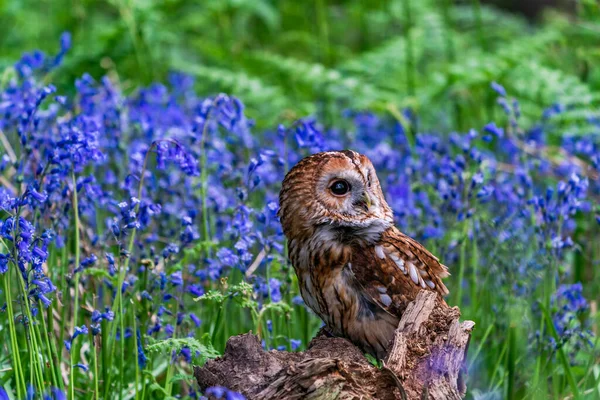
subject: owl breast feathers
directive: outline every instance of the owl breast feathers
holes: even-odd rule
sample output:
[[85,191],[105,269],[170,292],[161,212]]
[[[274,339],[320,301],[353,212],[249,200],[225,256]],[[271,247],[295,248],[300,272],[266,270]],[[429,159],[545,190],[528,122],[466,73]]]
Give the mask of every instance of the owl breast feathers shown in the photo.
[[331,333],[348,339],[365,351],[379,358],[384,358],[404,309],[420,290],[436,291],[441,298],[449,292],[440,279],[449,275],[445,266],[423,246],[394,227],[392,211],[385,200],[375,171],[368,157],[349,150],[319,153],[305,158],[289,171],[282,184],[279,215],[286,236],[289,242],[289,255],[298,278],[301,294],[305,302],[324,322]]

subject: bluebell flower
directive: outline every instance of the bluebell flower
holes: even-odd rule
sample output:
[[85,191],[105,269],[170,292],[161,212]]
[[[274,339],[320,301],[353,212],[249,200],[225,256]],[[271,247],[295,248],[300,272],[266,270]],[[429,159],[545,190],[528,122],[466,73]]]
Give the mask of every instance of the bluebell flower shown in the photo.
[[45,394],[44,395],[43,399],[46,400],[67,400],[67,398],[66,393],[61,390],[58,388],[51,388],[50,391]]
[[109,274],[112,276],[114,276],[116,272],[115,265],[115,260],[113,254],[109,253],[108,252],[105,256],[107,260],[109,267]]
[[485,126],[484,127],[484,131],[489,133],[501,139],[504,135],[504,130],[496,125],[493,121]]
[[182,272],[183,271],[176,271],[170,275],[170,280],[171,284],[175,286],[179,286],[183,285]]
[[34,186],[30,186],[23,196],[24,197],[28,196],[32,198],[35,202],[41,203],[45,202],[48,197],[46,193],[41,193],[36,190]]
[[213,397],[217,399],[232,400],[245,400],[246,398],[241,394],[237,392],[231,391],[229,389],[219,386],[214,386],[206,389],[205,394]]
[[203,287],[199,285],[195,284],[190,284],[187,286],[187,290],[192,296],[197,297],[201,296],[205,293]]
[[80,327],[75,327],[74,332],[70,338],[70,339],[65,340],[64,342],[66,349],[70,352],[72,346],[72,342],[79,336],[82,335],[87,335],[89,332],[87,326],[83,325]]
[[581,283],[577,283],[570,285],[560,285],[551,300],[553,310],[552,317],[554,327],[560,339],[560,343],[556,343],[553,337],[549,337],[554,341],[550,344],[555,348],[569,342],[573,344],[575,348],[582,347],[593,347],[591,331],[578,318],[590,309],[586,300],[583,296],[583,289]]
[[33,385],[29,384],[27,384],[26,393],[26,399],[29,400],[35,400],[35,388]]
[[[125,327],[125,332],[123,336],[123,339],[127,339],[132,337],[133,333],[132,328],[128,327],[126,329]],[[117,328],[116,338],[117,340],[121,340],[121,332],[120,327],[118,330]]]
[[303,305],[305,304],[301,296],[297,295],[293,297],[292,302],[295,305]]
[[113,321],[115,315],[113,311],[111,311],[107,306],[104,313],[102,313],[98,310],[94,310],[92,313],[91,319],[93,323],[98,323],[102,321],[103,320],[109,321]]
[[187,347],[181,348],[180,355],[183,356],[186,362],[191,363],[192,361],[192,357],[190,349]]
[[200,326],[202,322],[195,314],[191,312],[189,315],[190,318],[194,324],[196,328],[200,327]]
[[217,251],[217,256],[222,265],[228,266],[231,267],[237,265],[239,262],[239,257],[233,253],[230,249],[226,248],[222,248]]
[[86,372],[90,369],[89,368],[87,365],[80,363],[76,364],[75,363],[74,367],[78,368],[84,371],[85,372]]
[[98,324],[92,324],[90,325],[91,331],[93,336],[96,336],[101,333],[101,326],[98,322]]
[[97,256],[93,254],[92,255],[83,259],[80,263],[79,267],[78,267],[74,269],[74,273],[77,273],[82,271],[89,267],[93,266],[97,261]]
[[139,366],[143,369],[146,365],[148,360],[144,352],[143,348],[143,344],[141,336],[140,331],[139,329],[136,330],[137,342],[138,362]]
[[8,270],[8,264],[10,260],[10,255],[6,254],[0,254],[0,274],[3,274],[7,272]]
[[175,330],[173,326],[171,324],[167,324],[166,326],[165,324],[165,334],[167,338],[171,338],[173,335]]
[[151,302],[153,298],[152,297],[145,289],[141,294],[141,298]]
[[503,97],[506,97],[507,95],[505,88],[501,85],[496,82],[492,82],[491,85],[492,89],[499,95]]
[[282,300],[281,287],[281,282],[274,278],[269,279],[269,284],[271,292],[271,300],[274,302],[279,302]]
[[312,153],[318,152],[324,150],[324,137],[322,132],[317,126],[316,121],[309,119],[304,119],[297,122],[294,127],[294,135],[297,145],[301,148],[306,148]]

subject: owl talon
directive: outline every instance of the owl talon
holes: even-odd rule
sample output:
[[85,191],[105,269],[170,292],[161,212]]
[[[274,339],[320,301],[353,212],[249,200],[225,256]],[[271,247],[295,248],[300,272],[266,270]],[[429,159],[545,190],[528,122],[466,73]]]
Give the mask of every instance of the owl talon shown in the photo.
[[324,327],[323,329],[323,333],[328,337],[335,337],[335,336],[331,331],[330,332],[328,328]]
[[402,400],[406,400],[408,399],[407,394],[403,386],[401,379],[397,376],[395,372],[388,367],[387,367],[386,363],[382,359],[382,369],[388,372],[394,381],[400,392]]
[[322,326],[318,332],[316,336],[316,337],[323,336],[330,338],[336,337],[326,326]]

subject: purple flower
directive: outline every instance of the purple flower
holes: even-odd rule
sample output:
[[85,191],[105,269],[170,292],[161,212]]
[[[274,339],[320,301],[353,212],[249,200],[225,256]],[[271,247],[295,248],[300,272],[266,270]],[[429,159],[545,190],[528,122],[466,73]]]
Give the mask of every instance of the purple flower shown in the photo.
[[189,313],[189,316],[190,318],[193,322],[196,328],[200,327],[200,326],[202,322],[194,313]]
[[140,331],[138,328],[136,332],[137,340],[137,341],[138,363],[141,368],[144,368],[146,365],[148,360],[144,352],[143,348],[143,344],[141,336]]
[[495,136],[501,139],[504,135],[504,130],[496,125],[494,122],[493,122],[484,126],[484,131],[490,133]]
[[68,351],[70,352],[72,345],[73,340],[75,340],[78,336],[83,335],[87,335],[89,332],[87,326],[83,325],[80,327],[75,327],[74,332],[71,337],[70,339],[64,341],[65,346]]
[[67,396],[64,392],[57,388],[51,388],[50,391],[45,393],[43,397],[44,400],[67,400]]
[[219,386],[214,386],[206,389],[205,394],[213,397],[217,399],[234,400],[245,400],[246,398],[241,394],[237,392],[231,391],[229,389]]
[[109,321],[113,321],[115,315],[113,311],[111,311],[107,306],[104,313],[99,312],[98,310],[94,310],[92,313],[91,319],[93,323],[98,323],[102,321],[103,320]]
[[491,88],[499,95],[503,97],[506,97],[506,91],[504,87],[496,82],[492,82],[491,84]]
[[74,367],[78,368],[84,371],[85,372],[86,372],[90,369],[89,368],[87,365],[80,363],[76,364],[75,363]]
[[0,254],[0,274],[3,274],[7,272],[8,270],[8,263],[10,259],[10,256],[6,254]]

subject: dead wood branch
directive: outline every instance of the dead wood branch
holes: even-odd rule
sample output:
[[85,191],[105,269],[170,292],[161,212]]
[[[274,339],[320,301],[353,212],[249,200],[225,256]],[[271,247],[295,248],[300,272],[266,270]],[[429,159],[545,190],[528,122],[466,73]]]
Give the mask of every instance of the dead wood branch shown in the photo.
[[384,368],[378,368],[369,363],[360,350],[345,339],[328,337],[320,333],[310,342],[308,350],[300,353],[292,353],[277,351],[264,351],[257,336],[248,334],[233,337],[228,341],[224,356],[195,369],[195,376],[201,389],[218,385],[243,393],[248,399],[329,399],[333,400],[352,399],[461,399],[466,390],[464,372],[465,358],[470,336],[474,323],[470,321],[460,322],[459,308],[451,308],[437,300],[435,293],[423,291],[407,308],[401,320],[388,356],[384,362]]

